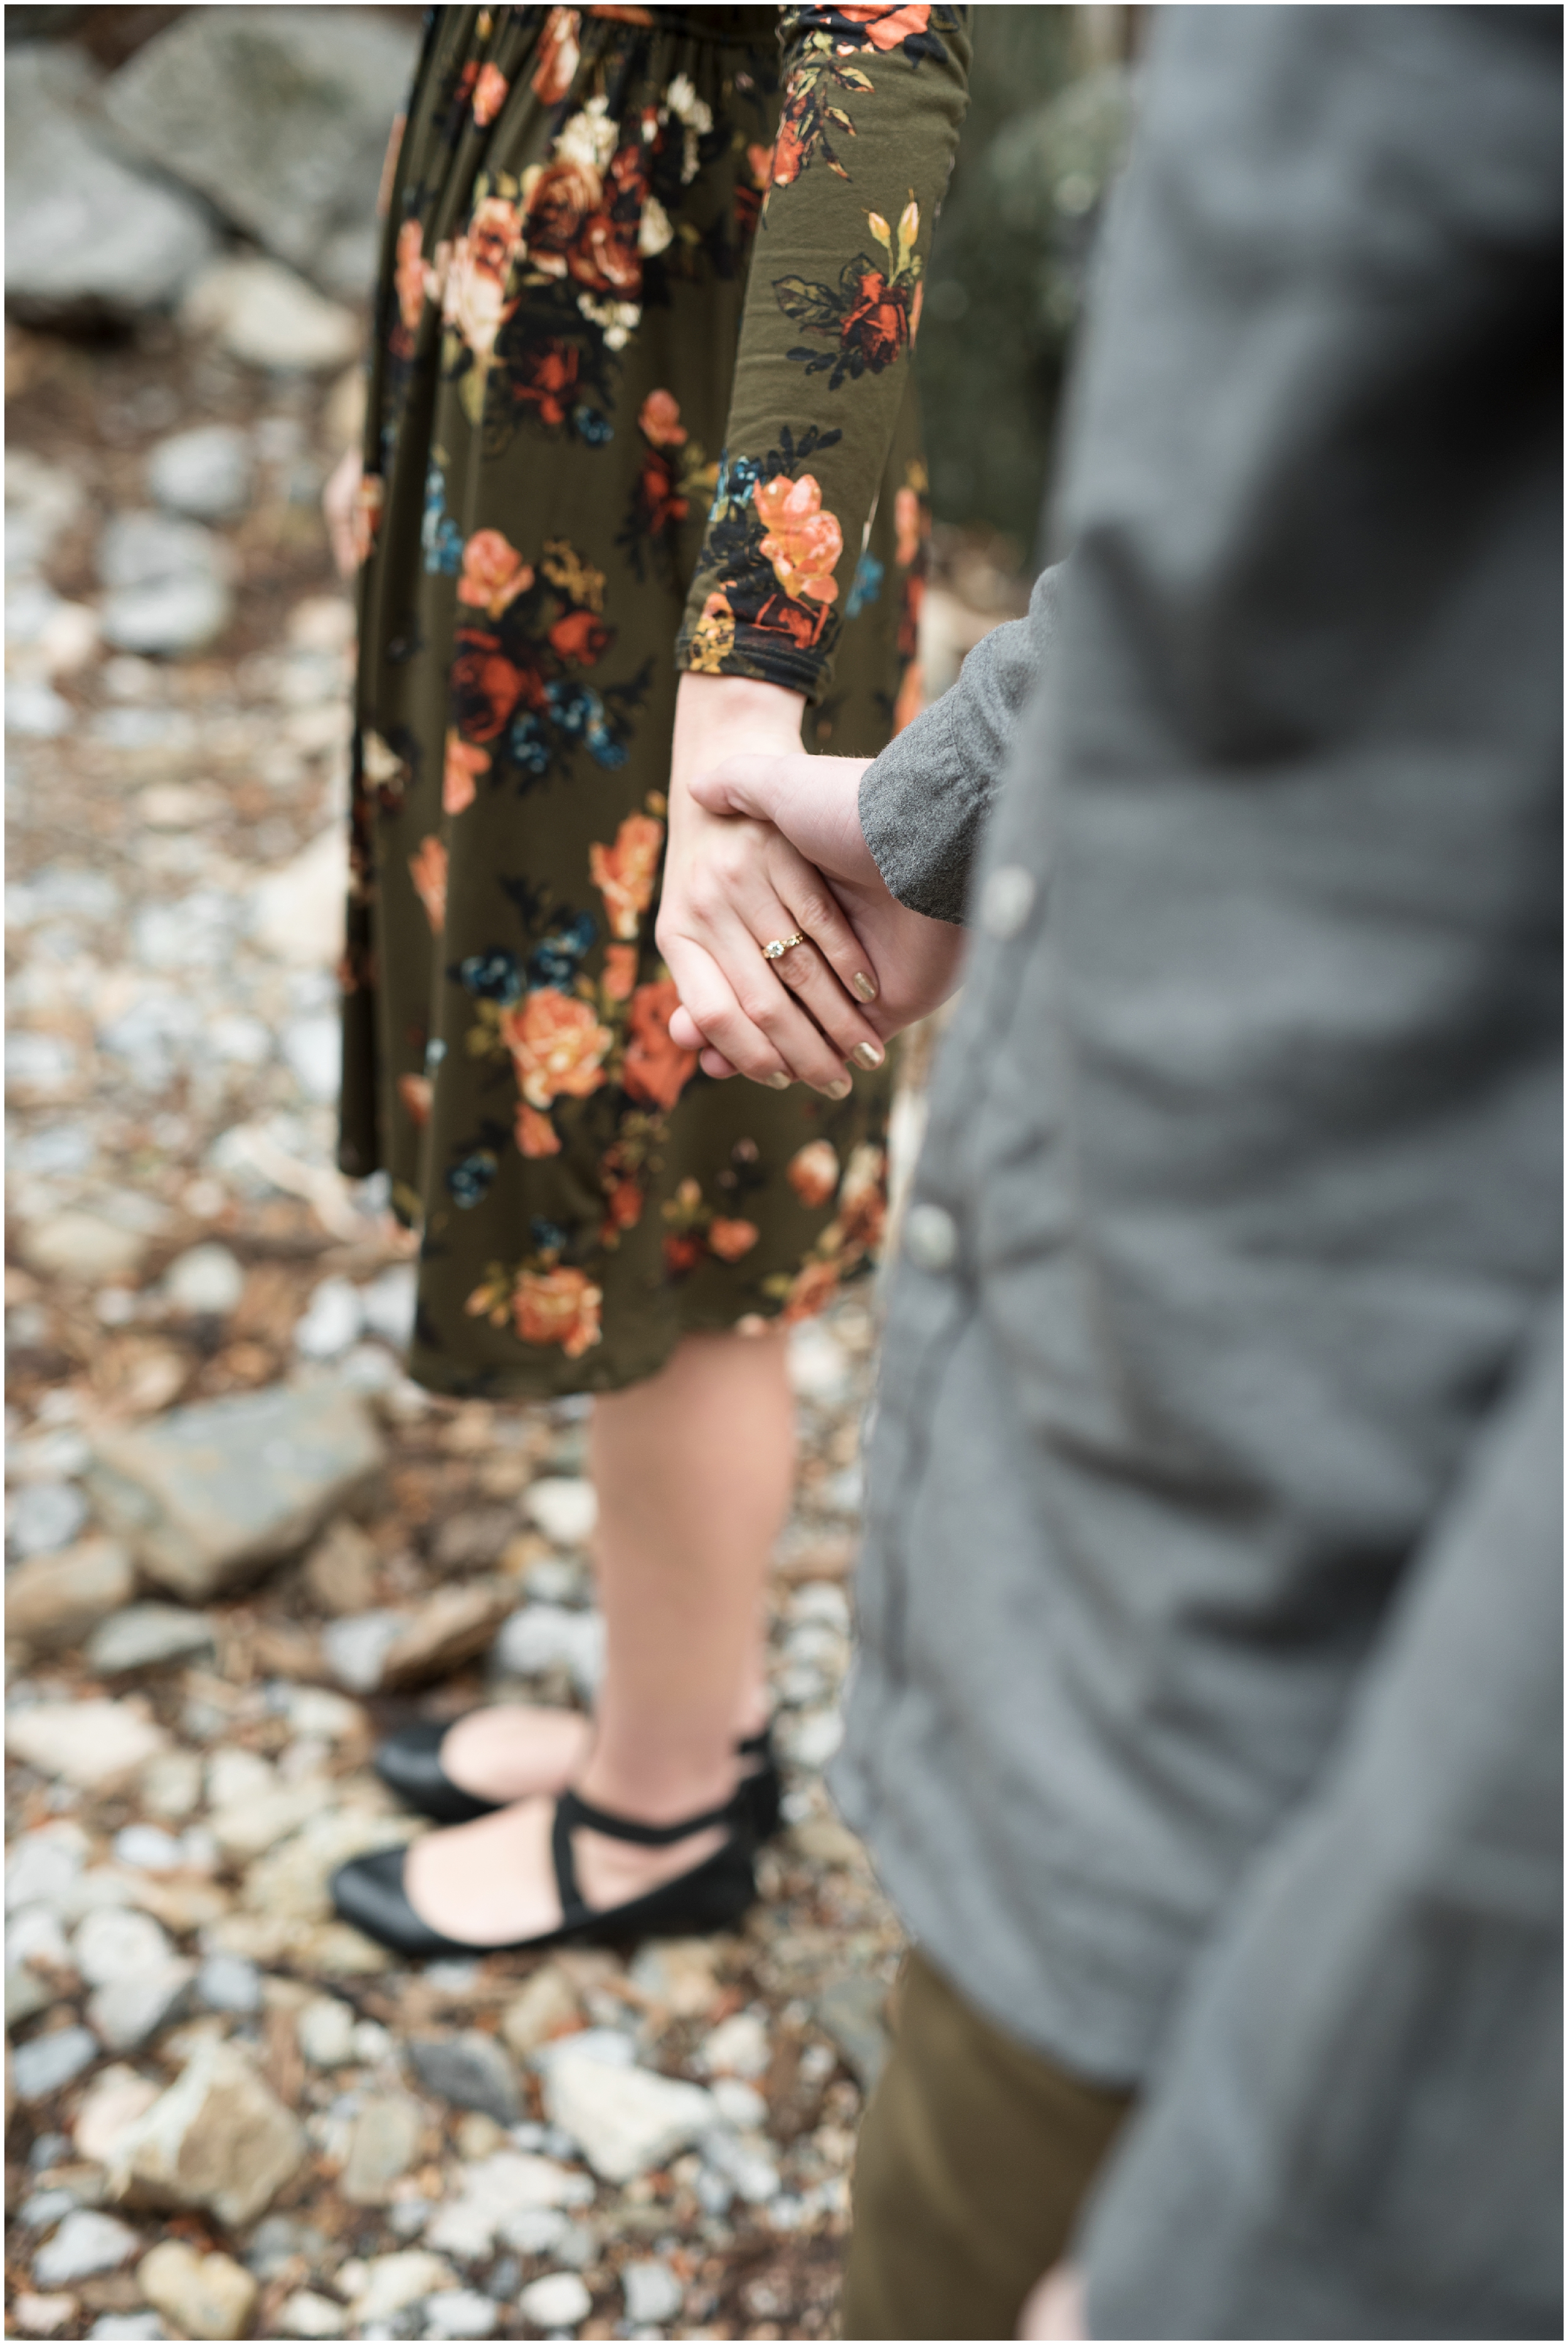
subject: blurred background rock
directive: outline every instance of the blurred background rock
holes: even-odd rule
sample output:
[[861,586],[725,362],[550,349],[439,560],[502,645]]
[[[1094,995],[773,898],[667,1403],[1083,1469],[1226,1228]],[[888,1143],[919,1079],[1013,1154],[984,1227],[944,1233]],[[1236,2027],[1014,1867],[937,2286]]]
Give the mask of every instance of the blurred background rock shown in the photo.
[[[375,190],[419,38],[410,7],[12,7],[6,11],[7,1574],[9,2328],[34,2336],[825,2336],[831,2327],[855,2115],[879,2060],[900,1933],[821,1781],[838,1737],[875,1320],[864,1291],[792,1336],[803,1469],[771,1596],[770,1657],[791,1828],[764,1859],[765,1899],[743,1933],[693,1952],[450,1966],[410,1978],[329,1917],[325,1879],[343,1855],[406,1832],[367,1767],[373,1734],[419,1707],[450,1713],[508,1690],[583,1700],[600,1666],[582,1402],[544,1408],[434,1402],[401,1376],[413,1273],[378,1183],[347,1184],[332,1163],[353,618],[330,563],[318,501],[327,471],[358,434]],[[919,350],[938,535],[922,644],[931,689],[1027,596],[1057,390],[1104,188],[1126,131],[1130,10],[981,6],[970,125],[936,240]],[[702,2113],[689,2137],[651,2137],[630,2179],[551,2104],[541,2038],[583,2025],[601,2055],[572,2105],[622,2130],[656,2078]],[[120,2189],[141,2136],[185,2112],[205,2146],[172,2233]],[[919,1132],[917,1079],[899,1107],[905,1160]]]

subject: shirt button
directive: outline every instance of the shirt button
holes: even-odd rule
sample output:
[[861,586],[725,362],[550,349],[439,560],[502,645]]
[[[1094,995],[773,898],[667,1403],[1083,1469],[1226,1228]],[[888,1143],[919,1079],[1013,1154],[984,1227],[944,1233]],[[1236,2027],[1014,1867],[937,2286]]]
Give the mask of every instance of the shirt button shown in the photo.
[[951,1269],[957,1254],[957,1229],[952,1217],[943,1209],[932,1203],[916,1203],[910,1208],[905,1226],[905,1249],[915,1267],[936,1274]]
[[999,941],[1011,940],[1022,931],[1034,909],[1037,888],[1033,875],[1024,867],[1006,864],[992,871],[984,884],[981,905],[981,924],[987,935]]

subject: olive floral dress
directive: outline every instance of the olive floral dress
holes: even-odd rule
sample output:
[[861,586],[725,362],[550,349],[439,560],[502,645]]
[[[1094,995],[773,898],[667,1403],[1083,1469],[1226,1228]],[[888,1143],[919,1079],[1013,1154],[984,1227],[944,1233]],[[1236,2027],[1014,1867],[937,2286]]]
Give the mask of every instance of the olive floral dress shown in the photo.
[[805,694],[807,747],[873,756],[919,702],[914,652],[927,521],[910,360],[931,233],[965,106],[966,11],[924,5],[828,8],[435,8],[389,177],[359,517],[362,569],[340,1164],[355,1176],[387,1168],[397,1212],[421,1233],[412,1375],[448,1394],[530,1396],[619,1387],[657,1371],[686,1332],[805,1317],[872,1260],[884,1216],[887,1076],[859,1076],[845,1101],[708,1079],[668,1031],[677,994],[653,943],[677,672],[750,675]]

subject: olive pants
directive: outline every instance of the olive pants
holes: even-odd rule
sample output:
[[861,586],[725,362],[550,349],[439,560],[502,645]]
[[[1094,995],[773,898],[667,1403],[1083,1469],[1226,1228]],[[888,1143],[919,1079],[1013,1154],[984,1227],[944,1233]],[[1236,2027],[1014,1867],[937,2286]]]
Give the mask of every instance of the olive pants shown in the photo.
[[1131,2095],[1083,2083],[1011,2039],[969,2007],[919,1953],[910,1954],[897,2000],[894,2047],[865,2112],[858,2143],[854,2184],[854,2221],[842,2303],[841,2333],[845,2339],[1011,2339],[1026,2296],[1067,2247],[1080,2204],[1130,2105]]

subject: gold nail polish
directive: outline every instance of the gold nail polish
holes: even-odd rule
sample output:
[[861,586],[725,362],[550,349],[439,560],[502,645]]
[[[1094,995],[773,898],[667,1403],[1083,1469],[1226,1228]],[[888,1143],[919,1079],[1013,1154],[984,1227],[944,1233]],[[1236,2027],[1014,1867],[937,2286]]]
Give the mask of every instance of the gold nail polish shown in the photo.
[[855,1047],[850,1055],[854,1062],[864,1070],[872,1071],[883,1064],[885,1053],[875,1043],[863,1042]]
[[851,1080],[844,1076],[822,1087],[825,1096],[835,1101],[839,1101],[849,1096],[853,1087]]
[[774,1071],[765,1079],[769,1086],[776,1091],[783,1091],[790,1088],[790,1078],[782,1071]]
[[852,990],[861,1002],[869,1003],[877,998],[877,986],[868,974],[858,971],[853,974],[850,981]]

